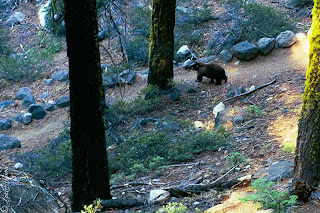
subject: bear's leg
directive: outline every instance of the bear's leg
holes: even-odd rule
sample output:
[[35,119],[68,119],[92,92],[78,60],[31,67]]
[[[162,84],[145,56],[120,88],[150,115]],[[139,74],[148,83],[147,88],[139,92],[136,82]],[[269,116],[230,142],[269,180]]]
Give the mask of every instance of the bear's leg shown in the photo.
[[202,82],[202,75],[198,74],[197,77],[196,83],[197,82]]
[[222,79],[216,79],[216,85],[221,85],[221,83]]

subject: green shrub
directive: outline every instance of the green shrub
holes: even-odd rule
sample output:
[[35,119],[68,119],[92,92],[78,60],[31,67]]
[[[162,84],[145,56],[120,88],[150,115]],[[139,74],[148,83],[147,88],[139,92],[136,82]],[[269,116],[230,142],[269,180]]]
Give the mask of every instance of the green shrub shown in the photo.
[[294,195],[290,196],[288,192],[279,192],[275,190],[271,190],[271,188],[274,184],[274,182],[266,182],[266,179],[258,179],[252,183],[252,188],[256,190],[256,192],[250,196],[242,200],[245,201],[252,201],[261,205],[261,209],[272,209],[275,211],[273,212],[281,213],[285,213],[288,208],[289,207],[294,205],[296,201],[297,197],[297,196]]
[[148,64],[149,50],[149,40],[142,36],[138,36],[136,37],[132,37],[125,45],[125,47],[128,59],[130,63],[134,63],[134,64],[142,66],[146,66]]
[[256,117],[259,117],[265,115],[265,114],[264,110],[259,109],[259,107],[255,105],[250,105],[246,107],[247,111],[252,114]]
[[235,152],[230,156],[228,156],[228,160],[230,165],[233,167],[234,167],[242,163],[246,162],[246,158],[241,154],[237,152]]
[[186,213],[187,211],[187,207],[185,206],[181,203],[180,203],[172,202],[174,203],[170,203],[164,206],[163,207],[162,211],[160,210],[156,212],[158,213]]
[[280,11],[275,8],[259,3],[255,2],[252,2],[243,4],[243,8],[247,17],[243,20],[241,24],[243,40],[247,40],[253,42],[254,42],[263,37],[269,36],[274,37],[278,36],[282,32],[286,30],[294,30],[295,28],[294,23],[290,20],[286,14]]
[[148,7],[136,6],[135,6],[129,11],[128,16],[128,21],[131,26],[133,26],[133,31],[132,33],[136,35],[139,34],[143,36],[145,38],[149,38],[150,34],[151,18],[151,11]]

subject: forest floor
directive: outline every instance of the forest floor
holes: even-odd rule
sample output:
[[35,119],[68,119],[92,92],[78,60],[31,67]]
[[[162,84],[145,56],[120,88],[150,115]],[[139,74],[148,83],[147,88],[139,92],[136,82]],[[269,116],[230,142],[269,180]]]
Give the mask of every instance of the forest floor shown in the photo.
[[[277,82],[240,99],[236,99],[226,103],[227,106],[238,106],[244,109],[250,105],[257,105],[266,113],[258,118],[248,120],[240,126],[231,125],[226,128],[231,134],[231,142],[237,146],[234,150],[242,154],[247,160],[249,166],[231,172],[228,178],[241,177],[252,174],[268,166],[270,162],[276,162],[282,160],[293,160],[293,152],[291,148],[295,146],[297,136],[298,122],[301,106],[301,97],[304,87],[305,74],[308,64],[308,40],[306,37],[289,48],[275,50],[267,56],[260,56],[248,62],[233,60],[229,65],[224,65],[228,78],[228,83],[221,86],[211,84],[207,78],[201,83],[195,82],[196,72],[186,70],[180,67],[174,70],[174,80],[181,94],[180,101],[173,101],[168,98],[164,98],[166,107],[158,111],[154,111],[148,116],[158,118],[170,117],[179,107],[186,110],[180,115],[181,119],[201,120],[208,129],[212,128],[214,124],[214,115],[210,114],[207,118],[201,119],[201,112],[206,112],[208,108],[226,99],[226,95],[230,88],[258,86],[269,82],[277,75]],[[192,180],[202,177],[207,181],[212,181],[220,177],[230,169],[225,162],[226,156],[230,155],[231,150],[223,150],[218,152],[206,153],[199,155],[191,162],[178,166],[166,167],[157,178],[153,175],[140,178],[136,181],[151,183],[155,178],[160,183],[139,188],[127,186],[123,188],[116,188],[111,191],[113,197],[135,196],[140,197],[147,194],[148,190],[159,187],[161,181],[165,186],[171,183]],[[50,140],[54,138],[65,129],[64,123],[68,118],[69,109],[64,108],[50,112],[43,120],[37,120],[26,126],[15,123],[11,129],[0,132],[17,138],[22,141],[22,146],[19,150],[7,151],[2,151],[0,157],[0,163],[10,166],[15,164],[11,154],[15,152],[26,152],[36,149],[40,149],[46,146]],[[17,91],[24,86],[30,87],[38,102],[43,103],[42,99],[38,98],[42,92],[49,92],[51,95],[50,99],[54,100],[68,93],[68,83],[54,82],[51,86],[44,85],[44,78],[33,82],[15,83],[5,83],[0,86],[0,102],[5,100],[12,99]],[[147,78],[138,75],[133,85],[127,85],[124,89],[118,87],[107,90],[106,99],[110,102],[121,99],[129,101],[140,95],[140,89],[147,85]],[[177,200],[192,208],[195,201],[201,202],[200,209],[208,209],[213,205],[220,203],[224,200],[223,195],[229,196],[232,192],[237,192],[237,188],[228,191],[203,193],[199,195]],[[66,52],[64,51],[58,54],[51,69],[45,77],[49,76],[55,71],[68,68]],[[61,192],[63,198],[68,204],[71,190],[70,178],[54,186],[56,191]],[[12,43],[27,43],[17,33],[23,34],[27,31],[26,25],[17,25],[10,33]],[[299,205],[295,212],[319,212],[320,206],[319,202],[308,202]],[[0,113],[0,117],[12,117],[16,114],[25,110],[18,104]],[[30,5],[18,9],[27,14],[27,22],[36,23],[34,10]],[[131,211],[147,211],[151,212],[160,206],[151,206],[140,209],[131,209]],[[223,212],[249,212],[234,209],[240,206],[230,207]],[[195,88],[199,93],[193,94],[186,93],[189,88]],[[306,25],[311,24],[311,19],[305,18],[302,22]],[[262,147],[259,151],[256,147]],[[284,114],[283,109],[287,109]],[[117,212],[111,210],[107,212]]]

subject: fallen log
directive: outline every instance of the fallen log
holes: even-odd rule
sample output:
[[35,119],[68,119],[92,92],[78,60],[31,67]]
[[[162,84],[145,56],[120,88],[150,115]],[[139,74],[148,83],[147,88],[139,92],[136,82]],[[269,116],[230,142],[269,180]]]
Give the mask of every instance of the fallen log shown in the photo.
[[147,200],[145,199],[140,199],[128,198],[126,199],[115,199],[105,200],[101,200],[101,204],[104,210],[105,209],[115,208],[120,209],[125,209],[139,206],[143,206],[143,205],[147,204]]
[[233,97],[226,99],[223,101],[222,102],[224,103],[231,100],[244,96],[248,95],[256,91],[272,84],[276,83],[277,79],[277,76],[275,75],[273,80],[265,84],[263,84],[259,86],[254,89],[249,91]]

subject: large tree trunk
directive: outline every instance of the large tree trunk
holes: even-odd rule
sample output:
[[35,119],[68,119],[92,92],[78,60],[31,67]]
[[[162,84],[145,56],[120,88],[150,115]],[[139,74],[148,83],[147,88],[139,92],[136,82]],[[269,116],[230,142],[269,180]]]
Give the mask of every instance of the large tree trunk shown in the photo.
[[92,203],[96,198],[107,199],[111,199],[108,172],[104,120],[103,118],[105,105],[104,96],[104,91],[102,87],[102,81],[100,63],[100,57],[97,40],[97,21],[96,0],[65,0],[66,12],[65,18],[66,22],[66,33],[68,50],[69,64],[70,94],[71,107],[70,111],[71,121],[71,134],[73,158],[72,160],[73,172],[72,188],[73,194],[73,200],[72,207],[73,211],[79,211],[83,209],[83,205]]
[[305,90],[303,96],[303,102],[299,125],[297,143],[295,158],[294,177],[294,181],[302,181],[311,186],[317,186],[320,179],[320,74],[319,70],[320,66],[320,17],[320,0],[315,0],[313,11],[312,34],[310,39],[309,62],[309,66],[306,77]]
[[150,38],[149,63],[149,67],[148,84],[152,84],[157,86],[162,89],[168,88],[168,83],[173,77],[173,62],[174,40],[175,11],[176,4],[176,0],[153,0],[152,18]]

